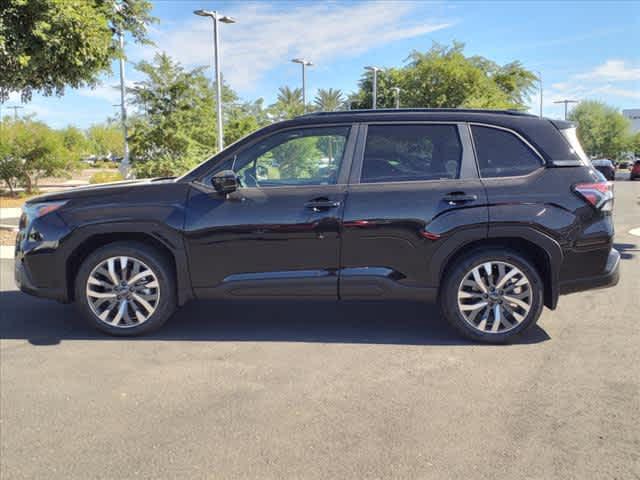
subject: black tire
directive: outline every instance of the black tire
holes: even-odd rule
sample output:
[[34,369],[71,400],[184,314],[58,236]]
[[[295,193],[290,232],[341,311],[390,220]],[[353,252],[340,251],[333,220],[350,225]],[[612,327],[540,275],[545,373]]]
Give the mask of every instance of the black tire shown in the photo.
[[[169,319],[176,309],[177,304],[175,286],[175,274],[170,263],[163,254],[154,248],[139,242],[124,241],[111,243],[96,250],[85,259],[79,269],[75,283],[75,302],[81,313],[92,326],[108,334],[116,336],[135,336],[149,333],[159,328]],[[87,298],[86,289],[90,274],[96,266],[110,258],[124,256],[141,261],[155,274],[159,285],[159,298],[152,314],[142,323],[124,328],[110,325],[101,320],[93,311]]]
[[[463,257],[458,259],[448,268],[442,281],[439,299],[441,313],[453,327],[465,337],[476,342],[496,344],[508,343],[535,324],[540,316],[544,305],[542,280],[534,265],[523,255],[513,250],[496,248],[484,250],[474,250]],[[513,265],[526,275],[531,287],[531,303],[529,312],[520,323],[510,330],[503,332],[491,332],[481,331],[470,324],[463,315],[458,306],[458,290],[463,280],[475,267],[491,261],[507,263]]]

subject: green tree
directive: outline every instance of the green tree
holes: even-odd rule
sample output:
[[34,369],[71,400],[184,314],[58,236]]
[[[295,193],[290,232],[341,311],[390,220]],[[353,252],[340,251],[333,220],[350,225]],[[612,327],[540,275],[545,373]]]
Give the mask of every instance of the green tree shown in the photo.
[[302,89],[298,88],[292,89],[287,86],[279,87],[279,90],[276,102],[269,107],[270,113],[275,121],[279,121],[293,118],[302,115],[304,112]]
[[599,101],[582,101],[569,113],[569,119],[577,123],[577,135],[586,153],[593,157],[604,157],[615,159],[630,147],[630,122],[617,109]]
[[123,137],[122,128],[114,123],[93,124],[87,131],[90,153],[100,157],[114,156],[119,157],[123,157]]
[[28,193],[37,190],[38,180],[44,176],[50,176],[63,175],[75,167],[73,159],[65,148],[62,135],[41,122],[29,119],[14,121],[5,121],[2,125],[2,147],[0,151],[3,157],[3,178],[12,189],[11,182],[18,181],[24,185]]
[[57,132],[60,136],[65,150],[65,154],[69,156],[71,161],[75,163],[79,162],[83,158],[90,152],[90,144],[84,132],[78,128],[73,126],[69,126]]
[[[410,54],[406,65],[399,68],[391,68],[378,72],[378,91],[377,106],[384,108],[394,108],[394,87],[400,87],[400,102],[403,107],[428,108],[456,108],[460,107],[475,108],[526,109],[525,103],[532,89],[536,78],[533,73],[523,68],[519,62],[512,62],[503,66],[483,57],[466,57],[463,52],[464,44],[456,42],[451,46],[444,46],[436,43],[426,52],[415,51]],[[361,79],[358,92],[351,96],[352,108],[372,108],[372,72],[366,72]]]
[[315,106],[321,111],[336,111],[341,109],[344,107],[345,99],[341,90],[329,88],[330,89],[319,89],[316,95],[314,102]]
[[103,0],[3,0],[0,4],[0,100],[5,100],[11,91],[21,91],[23,101],[28,101],[35,90],[47,95],[63,94],[65,86],[77,88],[87,85],[92,86],[97,84],[99,75],[110,70],[112,61],[122,54],[114,31],[129,32],[137,42],[146,42],[146,27],[155,20],[150,14],[151,4],[149,0],[123,0],[119,2]]
[[[128,90],[134,105],[138,105],[144,113],[132,119],[130,141],[132,164],[138,176],[171,176],[180,174],[199,163],[206,156],[215,152],[216,140],[214,90],[203,73],[203,68],[187,70],[164,53],[155,55],[153,62],[141,62],[135,68],[145,75],[145,79]],[[236,95],[227,86],[223,84],[222,99],[226,106],[236,101]]]

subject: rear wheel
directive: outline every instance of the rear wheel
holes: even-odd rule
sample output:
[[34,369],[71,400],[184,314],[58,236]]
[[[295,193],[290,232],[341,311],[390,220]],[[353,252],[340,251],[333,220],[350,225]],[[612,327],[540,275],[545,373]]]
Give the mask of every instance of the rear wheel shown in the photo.
[[158,328],[169,318],[176,308],[176,297],[171,266],[161,253],[143,244],[134,242],[117,242],[103,247],[88,256],[79,269],[75,289],[75,299],[81,311],[93,326],[109,334],[120,336],[132,336],[150,332]]
[[457,261],[449,270],[444,280],[440,298],[441,310],[449,322],[466,337],[476,341],[491,343],[505,343],[535,324],[541,313],[543,306],[543,287],[541,279],[534,266],[526,258],[514,251],[493,249],[486,251],[476,251]]

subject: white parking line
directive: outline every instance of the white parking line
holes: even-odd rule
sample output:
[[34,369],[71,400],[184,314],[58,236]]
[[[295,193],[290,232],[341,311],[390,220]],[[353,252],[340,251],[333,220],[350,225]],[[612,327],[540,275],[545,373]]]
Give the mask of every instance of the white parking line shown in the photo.
[[640,227],[636,228],[634,228],[630,230],[629,229],[629,234],[640,237]]
[[15,246],[13,245],[0,245],[0,259],[13,259],[14,257],[14,252]]

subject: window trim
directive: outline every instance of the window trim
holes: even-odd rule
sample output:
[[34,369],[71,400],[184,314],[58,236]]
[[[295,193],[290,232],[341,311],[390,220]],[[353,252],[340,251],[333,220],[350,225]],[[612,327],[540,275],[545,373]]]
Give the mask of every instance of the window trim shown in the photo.
[[[385,121],[374,121],[361,124],[359,137],[353,160],[353,164],[349,179],[349,185],[382,185],[405,184],[421,184],[425,183],[430,184],[436,182],[457,182],[479,178],[473,148],[472,140],[465,126],[464,122],[452,121],[400,121],[389,120]],[[459,174],[459,178],[450,178],[426,180],[399,180],[379,182],[362,182],[361,178],[364,159],[364,154],[368,132],[369,125],[387,125],[391,126],[404,125],[452,125],[457,127],[457,131],[462,150],[462,154]]]
[[238,149],[231,151],[217,162],[204,174],[194,181],[194,182],[210,191],[216,191],[211,184],[211,180],[218,166],[247,150],[251,148],[256,144],[272,136],[291,130],[338,127],[346,127],[350,129],[345,146],[343,157],[336,183],[331,184],[297,185],[264,186],[250,187],[239,187],[238,190],[244,190],[248,189],[257,190],[292,189],[344,186],[347,184],[348,176],[353,160],[358,131],[359,131],[359,124],[352,122],[334,122],[330,123],[317,123],[305,125],[295,125],[269,132],[258,136]]
[[[482,180],[507,179],[515,179],[528,177],[539,172],[539,171],[547,166],[547,162],[537,149],[525,138],[518,132],[510,128],[496,125],[479,122],[466,122],[474,154],[476,167],[478,175]],[[477,149],[476,148],[476,141],[474,137],[472,127],[474,126],[485,127],[505,131],[513,135],[521,141],[539,160],[541,162],[538,168],[536,168],[530,172],[523,175],[497,176],[493,177],[484,177],[481,172]]]

